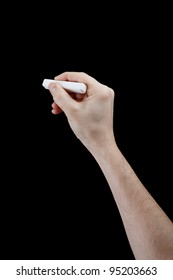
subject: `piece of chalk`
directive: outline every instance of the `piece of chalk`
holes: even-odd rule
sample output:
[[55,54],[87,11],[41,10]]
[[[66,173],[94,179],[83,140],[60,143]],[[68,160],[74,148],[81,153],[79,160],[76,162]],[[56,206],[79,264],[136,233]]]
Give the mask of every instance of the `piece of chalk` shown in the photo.
[[87,88],[85,84],[83,83],[76,82],[64,81],[49,79],[44,79],[42,84],[45,89],[48,89],[50,83],[57,83],[61,86],[66,90],[69,92],[79,93],[83,94],[85,93]]

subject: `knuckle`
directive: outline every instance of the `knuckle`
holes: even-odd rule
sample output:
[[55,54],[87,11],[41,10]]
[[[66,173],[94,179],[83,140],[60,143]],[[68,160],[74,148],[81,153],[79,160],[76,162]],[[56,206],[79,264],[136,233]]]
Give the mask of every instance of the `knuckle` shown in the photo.
[[72,104],[70,110],[72,114],[77,114],[78,113],[80,109],[77,102],[75,103],[77,104]]
[[80,72],[81,75],[86,75],[86,73],[84,72]]
[[109,88],[110,92],[110,94],[113,98],[115,94],[115,93],[113,89],[111,88]]
[[80,114],[80,107],[77,105],[79,105],[78,102],[71,104],[69,107],[70,116],[71,115],[75,116],[73,115],[78,115],[79,112]]
[[114,96],[114,90],[111,88],[107,86],[105,86],[105,90],[103,96],[103,98],[107,98],[106,99],[111,97],[112,99]]

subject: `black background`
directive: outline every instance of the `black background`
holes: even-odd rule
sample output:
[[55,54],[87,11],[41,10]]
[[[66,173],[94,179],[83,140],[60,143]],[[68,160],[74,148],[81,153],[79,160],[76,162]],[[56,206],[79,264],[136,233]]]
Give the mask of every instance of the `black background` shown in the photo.
[[134,259],[115,203],[107,183],[95,160],[75,136],[69,126],[64,114],[53,116],[51,112],[52,97],[41,85],[44,78],[51,78],[65,71],[80,71],[85,72],[114,89],[115,95],[114,129],[117,142],[122,152],[146,187],[171,219],[173,218],[171,193],[172,181],[171,165],[169,161],[171,157],[171,147],[170,72],[169,67],[170,63],[169,18],[164,23],[159,10],[146,9],[145,14],[142,7],[125,7],[112,10],[99,7],[79,7],[78,11],[68,5],[65,12],[59,6],[55,9],[47,6],[38,9],[26,5],[19,14],[15,12],[15,18],[7,17],[8,27],[4,31],[4,39],[1,44],[1,70],[2,74],[1,101],[1,204],[1,242],[0,259]]

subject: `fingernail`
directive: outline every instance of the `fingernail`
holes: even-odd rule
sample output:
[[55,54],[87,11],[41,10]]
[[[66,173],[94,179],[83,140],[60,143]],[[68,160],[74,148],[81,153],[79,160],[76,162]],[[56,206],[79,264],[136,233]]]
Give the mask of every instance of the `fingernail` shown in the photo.
[[52,93],[56,88],[56,84],[54,83],[50,83],[48,89],[49,87],[49,89]]

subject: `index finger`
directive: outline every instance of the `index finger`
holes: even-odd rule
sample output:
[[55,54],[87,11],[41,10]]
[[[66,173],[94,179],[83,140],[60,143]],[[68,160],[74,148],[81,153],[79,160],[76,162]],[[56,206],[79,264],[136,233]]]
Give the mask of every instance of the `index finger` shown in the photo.
[[54,78],[56,80],[61,80],[66,81],[79,82],[84,83],[88,86],[92,85],[94,85],[92,84],[96,82],[96,80],[87,74],[83,72],[65,72],[59,75]]

